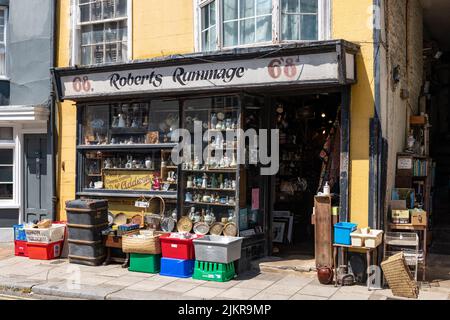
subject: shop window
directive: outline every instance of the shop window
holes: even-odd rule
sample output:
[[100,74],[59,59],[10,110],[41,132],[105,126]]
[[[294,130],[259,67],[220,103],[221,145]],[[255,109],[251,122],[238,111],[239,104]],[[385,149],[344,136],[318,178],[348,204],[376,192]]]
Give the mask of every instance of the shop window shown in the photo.
[[14,164],[13,160],[14,156],[14,151],[11,147],[11,149],[2,149],[0,153],[0,200],[13,200],[13,185],[14,187],[13,178],[13,174]]
[[78,0],[78,18],[77,31],[78,40],[80,44],[80,50],[78,59],[82,65],[88,65],[126,61],[128,52],[128,23],[127,0]]
[[282,17],[281,21],[282,27],[282,36],[283,40],[318,40],[318,0],[281,0],[281,11]]
[[0,127],[0,142],[9,142],[13,143],[13,128],[11,127]]
[[7,18],[7,8],[5,7],[0,7],[0,76],[5,76],[6,74],[6,38]]
[[257,45],[276,44],[286,41],[302,41],[325,40],[329,38],[330,20],[330,0],[195,0],[198,6],[199,33],[199,51],[210,51],[218,49]]

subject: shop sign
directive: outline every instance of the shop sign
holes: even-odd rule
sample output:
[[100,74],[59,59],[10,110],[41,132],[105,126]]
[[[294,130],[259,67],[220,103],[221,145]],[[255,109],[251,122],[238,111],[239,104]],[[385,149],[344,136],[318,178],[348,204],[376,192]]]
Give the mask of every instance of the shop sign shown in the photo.
[[[61,77],[61,98],[65,99],[114,94],[153,93],[209,89],[207,88],[251,87],[277,84],[331,82],[339,83],[339,60],[336,52],[319,53],[277,57],[205,63],[189,65],[182,65],[163,67],[126,70],[73,75]],[[354,73],[354,61],[354,55],[347,54],[346,61],[345,79],[352,80]]]
[[105,189],[110,190],[151,190],[153,175],[148,173],[149,172],[144,173],[141,171],[132,171],[112,170],[104,170],[104,185]]

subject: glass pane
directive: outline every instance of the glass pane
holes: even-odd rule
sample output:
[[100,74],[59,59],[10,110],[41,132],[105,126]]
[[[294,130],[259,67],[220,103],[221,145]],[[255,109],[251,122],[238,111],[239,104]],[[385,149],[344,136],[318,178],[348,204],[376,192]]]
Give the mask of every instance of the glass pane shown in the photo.
[[97,24],[93,25],[93,43],[103,43],[104,41],[104,24]]
[[284,12],[295,13],[299,13],[299,0],[282,0],[282,11]]
[[301,13],[317,13],[318,11],[318,0],[300,0],[301,4]]
[[89,145],[105,144],[107,141],[108,121],[109,117],[109,106],[100,105],[102,106],[94,106],[85,108],[85,113],[83,123],[84,144]]
[[318,38],[318,27],[317,16],[315,15],[302,15],[301,18],[301,40],[317,40]]
[[272,16],[268,16],[261,18],[257,18],[256,38],[256,42],[266,42],[271,40],[272,38],[271,28],[272,26]]
[[111,23],[107,23],[105,26],[105,40],[106,42],[117,41],[118,39],[118,33],[117,26],[118,26],[117,22],[113,22]]
[[254,43],[255,41],[255,20],[253,19],[247,19],[240,21],[240,44],[245,44]]
[[93,50],[94,62],[96,64],[103,63],[104,59],[104,54],[103,45],[97,45],[93,47],[94,52]]
[[224,21],[236,19],[238,18],[238,0],[224,0],[223,2],[224,16]]
[[115,1],[113,0],[107,0],[103,1],[103,19],[109,19],[114,18],[114,11]]
[[[0,127],[0,140],[3,141],[12,141],[13,139],[13,128],[9,127]],[[2,153],[4,151],[0,149],[0,153]]]
[[210,51],[216,50],[216,27],[212,27],[210,30],[209,37],[209,51]]
[[240,18],[245,18],[255,16],[255,1],[253,0],[240,0]]
[[11,149],[0,149],[0,165],[6,165],[13,164],[13,150]]
[[83,22],[89,22],[90,20],[90,5],[88,4],[86,5],[80,5],[80,21]]
[[127,44],[128,43],[125,42],[121,43],[120,48],[121,55],[120,56],[120,61],[125,61],[127,58]]
[[127,35],[128,37],[127,30],[127,20],[118,22],[118,28],[119,28],[118,32],[119,34],[118,39],[121,41],[127,41]]
[[92,64],[92,57],[91,59],[92,47],[90,46],[85,46],[81,48],[82,52],[82,62],[81,60],[82,65],[88,65]]
[[299,33],[299,16],[297,15],[283,15],[282,18],[282,38],[285,40],[300,40]]
[[92,26],[82,26],[81,31],[81,41],[82,45],[89,44],[93,43],[92,42]]
[[116,62],[117,60],[117,45],[115,44],[108,44],[104,47],[106,47],[105,60],[105,62]]
[[209,6],[210,10],[209,14],[210,24],[211,25],[215,25],[216,23],[216,9],[215,2],[212,2]]
[[116,17],[123,17],[127,16],[127,0],[116,0],[117,9],[116,10]]
[[204,7],[203,7],[201,11],[202,11],[202,30],[204,30],[208,28],[209,26],[209,13],[208,6]]
[[9,199],[13,199],[13,184],[0,184],[0,199],[4,199],[2,200]]
[[224,37],[223,42],[224,40],[224,46],[234,46],[238,44],[238,23],[239,22],[235,21],[234,22],[230,22],[224,23]]
[[101,11],[102,13],[102,7],[101,2],[95,2],[91,4],[91,21],[101,20],[102,18]]
[[12,182],[13,180],[13,167],[11,166],[7,166],[9,167],[0,167],[0,182]]
[[256,0],[257,8],[256,14],[258,15],[271,14],[272,10],[272,0]]

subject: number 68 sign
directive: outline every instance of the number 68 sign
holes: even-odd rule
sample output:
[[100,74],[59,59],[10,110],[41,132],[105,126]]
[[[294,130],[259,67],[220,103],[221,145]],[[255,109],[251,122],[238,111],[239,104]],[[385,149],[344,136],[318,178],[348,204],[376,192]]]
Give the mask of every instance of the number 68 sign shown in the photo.
[[72,82],[72,85],[75,92],[90,92],[91,90],[91,84],[89,79],[88,76],[85,76],[81,77],[75,77]]
[[278,79],[283,74],[287,77],[291,79],[295,79],[297,77],[297,73],[298,69],[296,64],[294,58],[290,57],[286,58],[280,57],[281,58],[276,58],[270,61],[269,65],[268,66],[268,72],[270,76],[274,79]]

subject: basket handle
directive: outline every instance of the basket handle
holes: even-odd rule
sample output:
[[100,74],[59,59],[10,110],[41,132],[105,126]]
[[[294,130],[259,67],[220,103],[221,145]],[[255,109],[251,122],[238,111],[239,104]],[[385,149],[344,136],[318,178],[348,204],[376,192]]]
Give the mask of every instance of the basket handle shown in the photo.
[[149,201],[150,202],[155,198],[157,198],[161,200],[162,206],[162,210],[160,205],[160,212],[161,218],[164,218],[165,208],[165,203],[164,199],[160,196],[158,195],[154,195],[156,196],[151,197]]

